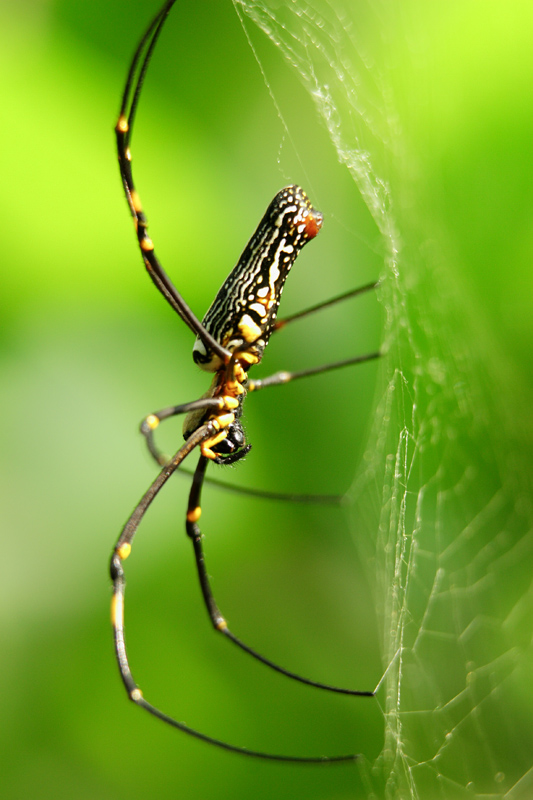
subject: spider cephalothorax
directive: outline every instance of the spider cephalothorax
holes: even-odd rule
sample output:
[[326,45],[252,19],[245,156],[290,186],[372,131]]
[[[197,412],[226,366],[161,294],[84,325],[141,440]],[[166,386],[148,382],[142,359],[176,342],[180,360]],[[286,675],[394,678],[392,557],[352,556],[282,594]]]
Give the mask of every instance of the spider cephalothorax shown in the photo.
[[280,190],[271,202],[257,228],[240,257],[237,264],[223,284],[203,320],[202,325],[218,343],[232,354],[228,362],[224,360],[198,334],[193,349],[193,358],[204,370],[216,372],[211,386],[205,397],[219,397],[225,399],[221,410],[210,414],[194,411],[187,415],[183,429],[186,440],[206,420],[214,420],[218,429],[214,437],[203,442],[201,446],[202,454],[218,463],[233,463],[249,451],[240,421],[248,370],[260,362],[274,328],[284,283],[297,256],[305,244],[316,236],[322,224],[322,215],[313,207],[304,191],[299,186],[293,185]]

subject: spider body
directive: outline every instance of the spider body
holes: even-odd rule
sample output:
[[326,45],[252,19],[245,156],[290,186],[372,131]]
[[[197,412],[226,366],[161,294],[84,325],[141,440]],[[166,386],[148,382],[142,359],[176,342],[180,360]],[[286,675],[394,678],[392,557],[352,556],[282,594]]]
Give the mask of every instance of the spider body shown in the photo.
[[[314,209],[304,191],[298,186],[293,185],[282,189],[273,199],[235,267],[220,289],[202,322],[203,327],[226,349],[236,354],[244,369],[260,362],[273,330],[285,281],[297,256],[305,244],[316,236],[322,224],[322,215]],[[205,370],[216,371],[222,366],[220,356],[212,351],[204,342],[204,338],[199,335],[194,345],[193,356],[195,362]]]
[[185,419],[183,429],[185,440],[207,420],[214,420],[220,428],[215,436],[201,444],[202,454],[218,463],[233,463],[248,452],[251,447],[246,445],[244,431],[240,422],[250,367],[260,362],[273,330],[285,281],[296,258],[303,246],[316,236],[322,224],[322,215],[314,209],[304,191],[298,186],[293,185],[282,189],[273,199],[235,267],[221,287],[201,324],[222,347],[232,354],[228,363],[205,344],[202,336],[197,336],[193,349],[193,359],[203,370],[216,372],[211,387],[204,397],[223,398],[224,404],[220,411],[208,414],[198,410],[189,413]]
[[[140,425],[150,452],[162,470],[136,506],[126,523],[113,550],[109,572],[113,583],[112,616],[116,655],[122,680],[131,700],[162,721],[203,741],[231,751],[254,757],[279,761],[322,762],[353,760],[354,755],[323,757],[285,756],[247,750],[201,733],[174,719],[146,701],[131,672],[125,643],[124,620],[125,577],[123,563],[130,555],[135,534],[151,504],[171,476],[197,448],[200,454],[192,480],[185,519],[186,533],[192,542],[201,591],[213,627],[242,650],[278,673],[313,687],[349,695],[372,696],[373,692],[340,688],[305,678],[272,662],[236,637],[231,631],[214,598],[206,566],[199,522],[201,515],[201,495],[208,463],[233,464],[250,451],[241,421],[244,399],[248,393],[327,371],[378,358],[378,352],[297,372],[279,372],[257,381],[248,377],[249,369],[260,362],[271,335],[292,321],[374,288],[376,284],[372,283],[328,300],[284,320],[277,320],[278,309],[285,280],[299,252],[320,231],[323,217],[311,204],[304,191],[297,185],[287,186],[275,196],[233,270],[223,284],[201,323],[193,313],[159,262],[147,230],[147,220],[133,180],[130,144],[133,125],[145,74],[156,43],[175,0],[168,0],[152,21],[137,47],[128,73],[115,132],[121,178],[135,227],[140,253],[151,280],[196,337],[192,356],[201,369],[214,374],[209,389],[201,398],[149,414]],[[185,414],[183,430],[185,441],[172,458],[164,455],[155,446],[154,432],[162,421],[178,414]],[[247,490],[247,494],[310,503],[314,498]]]

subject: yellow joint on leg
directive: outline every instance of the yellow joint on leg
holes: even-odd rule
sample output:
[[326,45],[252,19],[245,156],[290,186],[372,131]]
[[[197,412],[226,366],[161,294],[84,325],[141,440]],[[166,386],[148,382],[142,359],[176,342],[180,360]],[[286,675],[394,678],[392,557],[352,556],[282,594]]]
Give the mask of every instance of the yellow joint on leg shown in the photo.
[[[247,374],[242,366],[239,362],[235,362],[234,375],[236,380],[240,383],[244,382],[246,380]],[[239,358],[241,358],[244,360],[245,353],[239,354]],[[251,363],[254,363],[258,360],[256,359]]]
[[220,618],[218,621],[217,619],[216,628],[219,631],[223,631],[228,629],[228,625],[224,618]]
[[111,623],[113,627],[117,628],[119,623],[122,623],[123,617],[123,599],[122,594],[114,593],[112,597],[111,604]]
[[231,393],[226,396],[230,397],[235,397],[243,393],[244,390],[241,384],[241,381],[236,378],[227,380],[224,387],[226,392]]
[[211,448],[217,445],[221,441],[225,438],[225,434],[224,436],[215,437],[207,442],[202,443],[200,447],[202,455],[207,458],[212,459],[216,459],[217,455]]
[[214,460],[218,457],[216,453],[211,450],[209,446],[205,443],[203,443],[200,448],[202,456],[209,459]]
[[230,395],[225,395],[223,399],[225,408],[228,410],[232,410],[238,408],[240,402],[236,398]]
[[[245,351],[241,351],[238,356],[239,360],[246,362],[250,366],[259,363],[259,357],[255,354],[251,352]],[[247,376],[243,368],[241,367],[243,374],[241,381]]]
[[154,246],[152,241],[149,236],[145,236],[141,239],[140,244],[140,246],[143,251],[152,251],[154,250]]
[[202,443],[200,447],[202,455],[205,457],[213,460],[217,458],[217,455],[211,448],[215,446],[220,442],[223,441],[226,436],[226,432],[224,430],[216,436]]
[[[210,421],[217,432],[223,432],[222,438],[224,438],[227,427],[235,420],[235,415],[231,412],[223,414],[219,414],[213,417]],[[214,440],[221,441],[220,434],[218,433],[216,435],[206,440],[205,443],[212,444]]]
[[205,457],[213,460],[217,458],[217,454],[212,451],[212,448],[225,439],[227,435],[227,427],[235,420],[235,416],[232,412],[214,417],[211,421],[216,430],[219,431],[216,435],[211,437],[203,442],[200,446],[201,453]]
[[124,115],[121,115],[118,120],[117,122],[116,129],[118,132],[125,133],[129,130],[129,127],[127,119]]
[[118,547],[116,551],[119,556],[119,558],[123,561],[128,558],[131,552],[131,543],[126,542]]
[[188,511],[187,516],[187,521],[191,523],[195,523],[196,522],[200,519],[202,511],[200,506],[198,506]]
[[138,213],[142,213],[142,206],[139,195],[138,195],[137,191],[133,189],[130,193],[131,200],[134,210]]
[[143,699],[143,694],[141,690],[137,687],[131,691],[129,697],[130,695],[130,699],[136,702],[142,699]]
[[154,414],[150,414],[145,418],[145,422],[148,427],[150,430],[154,430],[158,427],[160,423],[160,419],[155,415]]
[[232,423],[233,423],[235,419],[235,415],[232,413],[220,414],[213,422],[218,423],[217,429],[224,432],[227,427]]

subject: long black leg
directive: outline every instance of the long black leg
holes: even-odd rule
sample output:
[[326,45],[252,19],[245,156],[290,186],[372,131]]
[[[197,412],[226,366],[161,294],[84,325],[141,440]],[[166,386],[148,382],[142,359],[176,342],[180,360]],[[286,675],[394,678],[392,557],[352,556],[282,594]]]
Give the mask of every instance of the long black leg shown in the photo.
[[314,313],[343,301],[370,291],[378,287],[379,282],[375,281],[365,285],[348,291],[301,311],[276,321],[274,328],[274,332],[280,330],[290,323],[296,320],[301,319]]
[[273,374],[263,379],[253,380],[249,380],[247,387],[248,392],[256,391],[269,387],[288,383],[294,380],[319,374],[352,365],[377,359],[381,357],[381,352],[377,351],[372,353],[361,356],[354,357],[344,360],[330,363],[316,367],[294,372],[282,371]]
[[153,51],[165,22],[175,0],[170,0],[153,19],[139,44],[131,64],[124,91],[118,120],[115,129],[120,172],[126,196],[135,225],[138,242],[145,266],[153,282],[169,303],[193,332],[201,338],[205,345],[217,355],[223,363],[228,363],[231,355],[228,350],[209,334],[189,307],[164,270],[155,253],[153,243],[147,232],[147,220],[138,194],[133,181],[130,143],[136,111],[144,79]]
[[[264,500],[303,504],[332,505],[341,506],[348,503],[347,499],[342,495],[318,494],[314,495],[295,493],[287,493],[264,490],[235,485],[218,479],[206,474],[205,482],[212,486],[238,494]],[[193,473],[183,468],[178,470],[178,474],[183,475],[189,475]]]
[[193,411],[202,409],[216,411],[221,411],[223,407],[224,403],[221,397],[204,398],[184,404],[168,407],[159,411],[148,415],[141,423],[140,430],[146,440],[149,451],[153,457],[160,466],[165,466],[168,462],[170,457],[162,454],[155,445],[153,434],[155,430],[159,425],[161,421],[180,414],[186,414]]
[[[161,466],[165,466],[172,458],[158,449],[154,440],[154,432],[161,422],[174,416],[200,408],[212,408],[216,410],[221,406],[216,398],[209,398],[182,405],[168,407],[148,415],[141,423],[140,430],[146,440],[149,451],[153,458]],[[253,488],[239,487],[213,477],[206,475],[204,481],[219,488],[240,494],[261,499],[307,504],[334,505],[343,505],[343,495],[312,495],[292,493],[271,492]],[[180,466],[176,473],[185,476],[191,476],[194,472]]]
[[[251,751],[231,745],[198,732],[168,716],[145,700],[132,675],[126,650],[124,627],[124,604],[125,582],[123,561],[129,556],[135,534],[147,510],[163,486],[193,449],[201,445],[201,451],[213,457],[212,448],[224,439],[232,413],[228,398],[207,397],[191,403],[165,409],[160,416],[152,415],[145,420],[144,434],[153,457],[160,461],[160,456],[154,443],[152,432],[163,418],[190,411],[219,411],[209,421],[199,426],[163,469],[134,510],[124,528],[114,549],[111,561],[111,573],[113,584],[112,618],[117,659],[122,679],[131,700],[165,722],[199,739],[228,750],[265,759],[314,763],[351,760],[357,756],[311,757],[293,757]],[[128,204],[134,220],[137,238],[145,266],[153,282],[169,303],[201,341],[206,351],[217,357],[213,362],[227,367],[226,385],[233,399],[234,383],[243,380],[235,372],[234,355],[219,342],[226,341],[223,336],[213,337],[193,313],[167,275],[155,254],[153,242],[148,235],[146,218],[133,179],[130,146],[135,117],[146,72],[163,26],[175,0],[168,0],[156,15],[142,38],[133,58],[126,82],[119,117],[115,129],[120,172]],[[314,686],[348,694],[370,695],[370,693],[345,690],[310,681],[278,667],[242,643],[228,630],[212,596],[204,564],[199,529],[197,523],[200,513],[200,499],[207,459],[203,455],[193,478],[187,517],[187,531],[193,540],[202,589],[214,625],[245,651],[283,674]],[[314,238],[323,218],[312,209],[304,194],[299,190],[311,210],[305,228],[307,238]],[[254,330],[253,324],[243,317],[245,340],[250,343],[249,337]],[[317,307],[297,316],[313,312]],[[251,357],[245,363],[255,363]]]
[[338,693],[359,696],[371,697],[375,694],[370,691],[359,691],[336,687],[311,680],[298,675],[279,666],[260,654],[244,643],[230,631],[227,622],[221,613],[212,592],[205,563],[205,558],[203,550],[201,530],[198,524],[201,514],[201,493],[208,459],[201,455],[193,479],[190,494],[186,522],[186,530],[193,543],[195,557],[199,579],[204,600],[209,616],[215,630],[222,633],[235,644],[243,650],[267,666],[284,675],[305,684],[318,688]]
[[355,760],[358,755],[352,754],[336,756],[303,757],[273,754],[251,750],[230,744],[202,733],[172,718],[147,701],[133,678],[128,658],[125,640],[124,616],[125,578],[122,562],[129,556],[134,536],[148,508],[166,482],[184,459],[204,440],[212,436],[215,432],[212,423],[207,423],[194,432],[187,441],[164,468],[138,504],[124,527],[112,554],[110,572],[113,585],[113,594],[111,610],[111,619],[114,631],[115,651],[121,677],[129,697],[133,702],[157,718],[185,733],[207,743],[229,751],[248,756],[275,761],[321,764]]
[[[221,403],[220,398],[203,398],[186,404],[171,406],[150,414],[141,422],[140,429],[146,440],[149,451],[157,463],[163,467],[170,459],[156,447],[152,434],[162,421],[177,415],[203,408],[217,410],[221,410]],[[273,386],[285,384],[297,379],[308,377],[380,358],[382,353],[377,351],[371,353],[299,371],[280,371],[264,378],[255,380],[249,379],[247,385],[247,392],[257,391]],[[276,498],[270,493],[256,492],[255,490],[245,490],[244,493],[268,499],[284,499],[284,494]],[[206,477],[205,481],[224,486],[231,486],[220,481]],[[325,495],[324,503],[335,502],[335,496]],[[300,495],[286,495],[293,499]]]
[[126,651],[124,629],[124,610],[125,576],[122,564],[130,555],[135,534],[147,510],[161,489],[180,464],[190,453],[198,445],[214,433],[214,426],[210,422],[199,428],[178,451],[160,473],[136,506],[122,530],[111,557],[110,572],[113,585],[113,593],[111,611],[111,619],[114,631],[115,649],[121,677],[130,698],[136,702],[141,698],[142,694],[133,679]]
[[[205,476],[205,482],[236,493],[262,499],[306,504],[343,505],[343,495],[315,495],[277,492],[236,486],[226,482],[210,476]],[[249,379],[246,390],[250,392],[270,387],[285,384],[297,379],[308,377],[349,366],[377,359],[382,355],[377,351],[372,353],[295,372],[281,371],[262,379],[253,380]],[[153,434],[160,422],[173,416],[191,411],[195,408],[210,407],[216,408],[216,400],[205,399],[184,405],[168,407],[147,416],[142,422],[140,427],[141,433],[145,436],[148,448],[152,456],[159,465],[164,466],[169,460],[169,456],[160,451],[155,444]],[[355,291],[360,292],[376,286],[372,284]],[[191,474],[190,470],[180,469],[179,474]],[[310,313],[319,307],[314,307],[302,313]],[[353,296],[353,291],[341,297]]]

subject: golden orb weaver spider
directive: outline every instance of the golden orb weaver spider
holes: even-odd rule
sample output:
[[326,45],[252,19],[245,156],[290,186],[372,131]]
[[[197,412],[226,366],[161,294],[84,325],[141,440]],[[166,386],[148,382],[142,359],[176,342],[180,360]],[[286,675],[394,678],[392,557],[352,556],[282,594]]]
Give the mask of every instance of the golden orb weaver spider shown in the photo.
[[[214,628],[251,656],[285,676],[317,688],[355,696],[374,696],[372,691],[358,691],[332,686],[305,678],[277,665],[248,646],[231,632],[215,601],[208,578],[198,522],[201,515],[201,493],[208,463],[233,464],[249,452],[241,420],[244,399],[249,392],[377,358],[381,355],[377,352],[297,372],[278,372],[264,379],[253,381],[248,378],[249,369],[260,362],[271,335],[289,323],[340,301],[373,289],[374,283],[350,291],[277,322],[276,318],[284,282],[300,250],[319,233],[323,217],[311,204],[303,190],[295,185],[284,188],[275,196],[235,267],[222,286],[202,322],[192,312],[161,266],[147,232],[147,221],[133,181],[130,145],[134,119],[144,79],[155,45],[175,0],[168,0],[149,25],[136,50],[127,75],[118,121],[115,129],[120,172],[145,267],[158,290],[196,336],[192,357],[201,368],[213,374],[210,388],[202,398],[148,415],[140,426],[151,454],[163,469],[139,502],[124,527],[112,554],[110,569],[113,584],[112,615],[116,655],[122,680],[131,700],[164,722],[203,741],[240,754],[270,760],[312,763],[325,763],[353,760],[355,755],[305,757],[280,755],[248,750],[203,734],[172,718],[145,700],[131,673],[125,644],[124,623],[124,602],[125,582],[123,562],[130,554],[133,538],[148,508],[168,479],[197,447],[201,452],[192,480],[186,516],[186,532],[192,542],[203,599]],[[153,433],[162,420],[185,413],[184,434],[185,442],[171,459],[163,456],[154,443]]]

